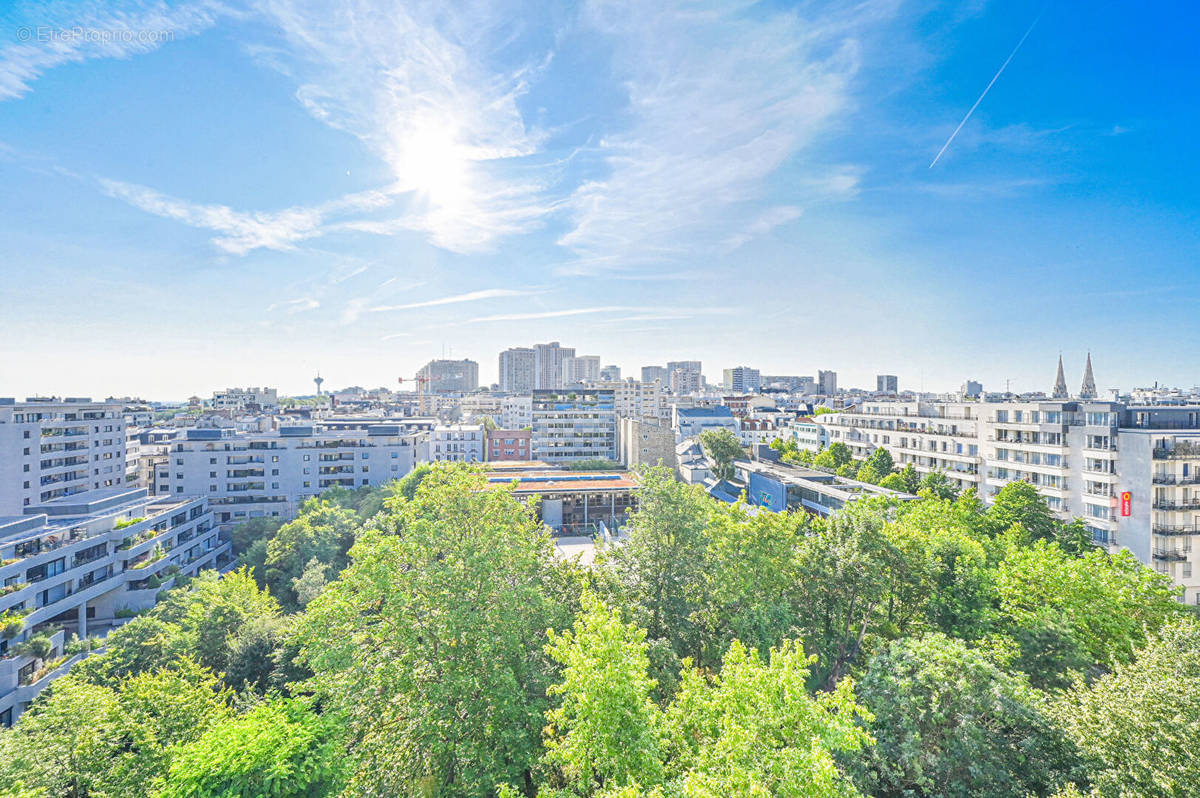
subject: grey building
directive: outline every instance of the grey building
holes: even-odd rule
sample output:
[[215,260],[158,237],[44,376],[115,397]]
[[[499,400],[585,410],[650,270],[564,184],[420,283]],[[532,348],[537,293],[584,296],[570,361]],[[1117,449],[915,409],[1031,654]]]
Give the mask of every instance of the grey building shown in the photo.
[[558,463],[590,459],[602,459],[614,461],[618,459],[617,421],[613,390],[581,388],[558,390],[534,390],[532,397],[532,458],[549,463]]
[[641,381],[645,383],[653,382],[656,380],[660,381],[664,387],[669,387],[668,375],[666,367],[660,366],[643,366],[641,369]]
[[547,344],[538,344],[534,345],[535,361],[535,368],[534,389],[545,390],[561,388],[563,384],[563,366],[566,359],[575,357],[575,349],[561,346],[558,342],[551,342]]
[[601,381],[610,382],[617,382],[621,380],[621,368],[615,365],[608,365],[601,368],[599,378]]
[[894,375],[877,375],[876,382],[876,393],[896,394],[898,391],[898,378]]
[[418,373],[418,377],[426,379],[425,393],[463,393],[476,390],[479,386],[478,365],[475,361],[467,359],[459,360],[450,360],[441,359],[429,361]]
[[835,396],[838,392],[837,375],[835,371],[829,370],[819,370],[817,380],[816,393],[827,396]]
[[762,383],[760,371],[746,366],[739,366],[723,370],[723,387],[735,393],[755,393],[759,391]]

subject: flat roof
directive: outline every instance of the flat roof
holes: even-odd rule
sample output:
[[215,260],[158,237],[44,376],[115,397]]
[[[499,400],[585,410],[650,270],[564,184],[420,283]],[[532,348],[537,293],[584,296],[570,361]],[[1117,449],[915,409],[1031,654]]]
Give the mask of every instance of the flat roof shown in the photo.
[[632,490],[638,488],[638,483],[626,472],[601,472],[550,470],[535,471],[518,473],[489,472],[486,476],[490,485],[501,486],[517,482],[514,491],[519,494],[580,491],[599,491]]
[[25,515],[43,514],[53,517],[91,515],[114,509],[146,498],[149,492],[144,488],[102,488],[61,497],[47,502],[24,507]]

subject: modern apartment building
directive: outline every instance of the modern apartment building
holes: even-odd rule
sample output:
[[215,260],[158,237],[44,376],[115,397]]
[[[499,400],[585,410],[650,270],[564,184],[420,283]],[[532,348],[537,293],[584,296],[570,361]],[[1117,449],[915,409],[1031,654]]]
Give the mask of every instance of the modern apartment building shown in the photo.
[[643,366],[641,369],[641,381],[647,383],[653,382],[656,380],[660,381],[664,387],[669,387],[669,376],[666,368],[662,366]]
[[719,406],[687,408],[672,406],[672,425],[677,442],[696,436],[707,430],[727,429],[735,435],[739,433],[740,427],[730,408],[724,405]]
[[534,459],[552,464],[587,459],[618,460],[616,416],[613,390],[587,388],[566,390],[534,390],[532,397],[532,455]]
[[743,366],[723,370],[723,388],[736,393],[754,393],[759,391],[761,387],[761,375],[759,370]]
[[511,348],[500,353],[499,358],[499,377],[498,382],[500,391],[508,393],[530,393],[535,387],[536,361],[534,348]]
[[877,375],[876,382],[876,393],[896,394],[898,391],[898,378],[894,375]]
[[[219,538],[206,497],[151,499],[144,488],[103,488],[26,506],[23,515],[0,518],[0,679],[0,724],[11,725],[32,700],[54,679],[66,672],[81,656],[67,657],[62,647],[68,631],[85,638],[91,632],[108,630],[122,621],[115,616],[122,610],[143,610],[153,605],[160,591],[172,586],[177,574],[194,575],[202,569],[224,566],[234,561],[229,542]],[[36,635],[48,635],[52,651],[45,657],[34,656],[21,644]]]
[[563,386],[575,385],[598,381],[600,377],[600,357],[595,355],[584,355],[586,356],[563,357]]
[[612,382],[616,382],[621,381],[621,370],[619,366],[615,365],[608,365],[601,368],[599,378],[601,381]]
[[20,515],[26,507],[47,502],[60,497],[96,489],[126,486],[126,438],[123,402],[94,402],[86,398],[30,398],[23,402],[0,398],[0,515]]
[[456,424],[436,426],[430,434],[429,452],[431,460],[437,462],[481,462],[485,461],[486,437],[483,425]]
[[1033,484],[1062,519],[1081,518],[1098,546],[1127,549],[1184,587],[1188,603],[1200,603],[1200,564],[1192,560],[1193,541],[1200,540],[1200,496],[1195,469],[1200,468],[1200,406],[1127,406],[1114,402],[1060,399],[1025,402],[869,402],[848,411],[814,417],[829,443],[845,442],[857,458],[866,456],[877,447],[887,448],[900,468],[911,463],[919,473],[944,472],[959,489],[973,487],[987,503],[1007,484],[1019,480]]
[[501,412],[500,425],[507,429],[526,429],[532,426],[532,391],[525,395],[503,397],[501,404]]
[[421,368],[417,376],[427,381],[424,390],[429,393],[464,393],[476,390],[479,386],[478,365],[475,361],[467,359],[459,360],[438,359],[431,361]]
[[534,390],[551,390],[563,387],[563,364],[565,359],[575,357],[575,348],[563,348],[557,341],[546,344],[538,344],[534,345],[535,365]]
[[686,395],[700,392],[703,387],[702,366],[701,361],[672,361],[667,363],[667,385],[675,395]]
[[837,375],[835,371],[829,370],[819,370],[817,379],[816,392],[822,395],[829,396],[835,396],[838,391]]
[[219,525],[229,525],[259,516],[293,518],[302,502],[329,488],[377,485],[408,475],[418,459],[427,459],[429,433],[415,432],[398,423],[356,424],[357,429],[334,430],[312,425],[283,426],[277,431],[262,433],[242,433],[221,429],[185,429],[169,446],[167,465],[159,467],[158,482],[159,494],[182,497],[207,497]]
[[670,409],[664,392],[660,383],[656,382],[619,381],[594,383],[591,387],[612,391],[614,398],[614,408],[619,418],[629,417],[643,419],[654,419],[666,422],[670,420]]

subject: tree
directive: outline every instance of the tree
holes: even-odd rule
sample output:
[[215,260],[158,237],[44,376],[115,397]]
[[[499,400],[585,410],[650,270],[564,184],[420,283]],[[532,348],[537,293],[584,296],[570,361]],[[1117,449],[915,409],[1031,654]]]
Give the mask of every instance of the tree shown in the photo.
[[652,467],[640,472],[639,510],[630,516],[625,527],[627,542],[604,554],[600,561],[610,567],[619,586],[622,599],[633,611],[635,620],[645,629],[652,640],[667,639],[677,655],[699,657],[702,653],[702,635],[693,613],[690,597],[702,582],[705,553],[709,543],[708,526],[716,511],[716,505],[699,486],[684,485],[676,480],[670,468]]
[[860,785],[868,794],[885,798],[915,795],[1008,797],[1013,795],[1046,794],[1067,778],[1077,764],[1072,748],[1054,724],[1044,698],[1020,679],[1005,673],[981,652],[942,634],[896,641],[873,659],[858,692],[874,718],[871,728],[877,742],[855,763]]
[[950,481],[943,472],[937,471],[927,474],[921,481],[917,491],[919,495],[942,499],[953,499],[957,496],[957,492]]
[[171,764],[167,781],[155,798],[318,798],[337,794],[343,783],[342,753],[336,716],[317,716],[301,700],[276,698],[253,707],[243,715],[230,718],[209,728],[203,735],[178,749]]
[[899,473],[904,481],[904,491],[911,494],[916,494],[920,486],[920,476],[912,463],[908,463]]
[[292,586],[297,598],[297,604],[301,607],[305,606],[318,595],[327,582],[327,574],[331,567],[314,557],[309,560],[300,576],[293,580]]
[[176,745],[195,739],[228,714],[228,695],[220,689],[215,676],[189,660],[181,660],[171,668],[137,674],[107,686],[94,684],[70,674],[60,679],[23,715],[13,730],[0,737],[0,772],[8,783],[17,783],[46,795],[111,797],[149,795],[166,774]]
[[853,461],[852,453],[846,443],[836,442],[817,454],[812,463],[817,466],[834,470],[850,465]]
[[868,462],[859,467],[854,477],[859,481],[874,484],[879,484],[882,479],[881,474]]
[[878,447],[865,459],[865,464],[871,466],[878,475],[882,478],[892,473],[894,469],[894,461],[892,456],[886,448]]
[[303,661],[315,673],[310,683],[320,701],[345,719],[352,763],[348,794],[397,794],[481,795],[500,783],[523,784],[540,752],[540,738],[552,670],[543,652],[548,628],[564,628],[574,604],[541,523],[507,488],[487,484],[477,469],[438,464],[421,480],[411,501],[389,501],[383,525],[400,531],[392,535],[369,527],[350,551],[352,563],[308,605],[295,630]]
[[1053,543],[1038,539],[1031,545],[1022,545],[1010,535],[1006,542],[1008,549],[996,572],[1001,617],[1014,628],[1036,628],[1052,625],[1077,641],[1092,662],[1104,668],[1132,659],[1135,650],[1145,644],[1147,635],[1185,611],[1177,601],[1178,592],[1169,578],[1142,566],[1127,550],[1111,555],[1094,548],[1081,557],[1072,556]]
[[588,796],[633,784],[653,784],[661,778],[662,766],[658,733],[659,711],[651,699],[654,682],[647,675],[649,663],[644,629],[622,622],[617,611],[609,608],[591,592],[585,592],[582,599],[583,612],[576,618],[573,630],[551,635],[546,651],[562,668],[562,682],[549,688],[551,695],[561,695],[561,703],[547,714],[545,762],[556,770],[558,780],[571,795]]
[[767,663],[756,653],[735,642],[730,648],[718,675],[712,678],[697,670],[686,669],[677,697],[666,713],[663,732],[668,743],[666,795],[725,796],[845,796],[858,795],[850,780],[838,766],[833,754],[856,752],[872,740],[859,723],[870,719],[869,713],[855,702],[852,681],[846,678],[834,690],[811,695],[805,688],[812,661],[797,642],[788,642],[773,650]]
[[1099,797],[1137,796],[1156,798],[1195,795],[1200,783],[1200,760],[1195,749],[1200,733],[1200,625],[1193,618],[1183,618],[1162,628],[1128,664],[1118,664],[1114,672],[1089,684],[1081,680],[1057,703],[1055,715],[1082,752],[1088,763],[1088,778]]
[[731,479],[735,472],[733,461],[745,456],[745,451],[737,437],[728,429],[722,428],[714,430],[706,430],[700,433],[699,440],[706,455],[715,461],[713,472],[718,479]]
[[310,499],[302,505],[300,514],[296,519],[282,526],[270,540],[267,549],[265,581],[272,592],[286,608],[296,608],[300,606],[294,583],[303,576],[306,566],[313,560],[328,567],[335,573],[340,572],[347,562],[347,553],[354,540],[359,524],[357,515],[352,511],[328,499]]
[[996,496],[987,512],[987,517],[995,534],[999,534],[1014,524],[1021,526],[1028,534],[1030,539],[1052,541],[1056,539],[1059,523],[1049,508],[1045,498],[1040,495],[1032,484],[1020,480],[1010,482],[1004,486]]
[[900,492],[908,492],[908,486],[902,474],[898,473],[892,473],[885,477],[878,483],[881,487]]

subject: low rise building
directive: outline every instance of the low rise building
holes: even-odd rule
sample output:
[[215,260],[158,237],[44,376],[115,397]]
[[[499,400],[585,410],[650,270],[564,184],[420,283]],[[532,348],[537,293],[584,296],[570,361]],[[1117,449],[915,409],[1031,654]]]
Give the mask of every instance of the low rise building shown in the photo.
[[535,463],[523,464],[521,468],[490,471],[486,478],[490,484],[501,486],[513,485],[514,495],[521,500],[538,499],[539,519],[557,535],[574,536],[604,536],[614,534],[625,525],[629,513],[637,510],[637,482],[630,473],[615,471],[566,471]]
[[675,405],[672,409],[672,425],[677,441],[698,436],[701,432],[718,429],[727,429],[736,436],[739,431],[739,425],[730,408],[723,405],[685,408]]
[[430,459],[435,462],[483,462],[485,458],[486,437],[483,425],[456,424],[435,426],[431,434],[429,448]]
[[492,429],[487,431],[487,439],[486,458],[489,462],[504,461],[531,461],[531,431],[518,429]]
[[627,417],[619,418],[619,453],[620,461],[626,468],[635,469],[641,466],[652,466],[665,465],[673,468],[675,459],[675,438],[672,429],[662,421]]

